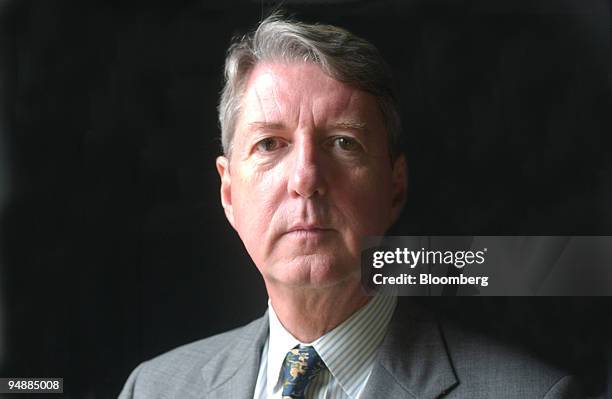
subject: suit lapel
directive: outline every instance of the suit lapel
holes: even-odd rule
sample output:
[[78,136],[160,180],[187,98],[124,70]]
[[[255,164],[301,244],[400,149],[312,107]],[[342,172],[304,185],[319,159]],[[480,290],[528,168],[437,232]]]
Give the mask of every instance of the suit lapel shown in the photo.
[[261,352],[268,334],[268,317],[267,312],[264,316],[245,327],[241,335],[207,363],[202,369],[202,374],[205,386],[210,387],[206,397],[219,398],[247,399],[253,397],[260,364]]
[[432,399],[443,397],[458,384],[447,350],[437,322],[430,314],[399,298],[398,306],[377,355],[377,359],[367,385],[361,398],[379,398],[377,397]]
[[[459,383],[454,372],[446,346],[437,322],[433,316],[404,298],[399,298],[397,309],[389,325],[387,333],[377,354],[376,361],[366,387],[360,399],[385,397],[390,398],[431,399],[442,398]],[[220,398],[246,399],[253,397],[261,358],[261,352],[268,334],[268,317],[267,312],[263,317],[246,326],[240,336],[212,359],[202,369],[202,376],[206,387],[210,387],[207,393],[209,397]]]

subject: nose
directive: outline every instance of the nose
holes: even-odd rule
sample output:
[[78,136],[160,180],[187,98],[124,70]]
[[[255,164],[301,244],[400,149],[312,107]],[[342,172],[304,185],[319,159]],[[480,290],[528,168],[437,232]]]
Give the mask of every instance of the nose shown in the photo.
[[326,185],[322,170],[320,163],[321,161],[314,138],[308,135],[297,140],[294,144],[292,151],[293,163],[288,181],[288,186],[289,194],[297,197],[310,198],[317,195],[324,195],[326,191]]

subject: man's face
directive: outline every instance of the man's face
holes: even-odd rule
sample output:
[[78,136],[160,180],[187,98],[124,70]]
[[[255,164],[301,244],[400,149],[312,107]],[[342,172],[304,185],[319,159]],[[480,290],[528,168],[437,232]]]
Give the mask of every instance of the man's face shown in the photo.
[[401,157],[392,165],[389,155],[387,133],[375,97],[337,81],[327,75],[316,65],[309,63],[262,63],[254,68],[248,81],[236,127],[230,159],[219,157],[216,164],[222,180],[221,197],[227,218],[238,233],[266,282],[288,286],[324,287],[360,278],[360,244],[363,237],[369,235],[382,235],[398,215],[403,204],[405,189],[405,164]]

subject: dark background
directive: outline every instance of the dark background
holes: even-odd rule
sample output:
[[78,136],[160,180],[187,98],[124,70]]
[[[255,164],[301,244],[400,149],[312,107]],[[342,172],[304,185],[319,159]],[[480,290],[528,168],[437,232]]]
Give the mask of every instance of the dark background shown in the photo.
[[[234,0],[160,2],[0,0],[0,377],[64,377],[67,398],[115,398],[130,371],[141,361],[181,344],[244,324],[264,312],[267,298],[259,275],[221,211],[214,159],[220,152],[216,111],[225,52],[232,36],[246,31],[274,4]],[[611,80],[610,5],[608,1],[349,1],[310,1],[286,1],[286,8],[306,20],[339,24],[374,42],[392,66],[400,95],[409,172],[409,199],[394,234],[588,234],[612,234]],[[468,326],[507,339],[580,376],[592,394],[604,392],[610,345],[611,298],[420,298],[424,304],[440,310]]]

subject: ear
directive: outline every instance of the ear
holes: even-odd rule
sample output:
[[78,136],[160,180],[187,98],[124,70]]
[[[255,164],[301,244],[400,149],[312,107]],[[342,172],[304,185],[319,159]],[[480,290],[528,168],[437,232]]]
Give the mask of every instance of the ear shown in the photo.
[[231,177],[229,165],[229,160],[224,156],[219,156],[216,160],[216,167],[220,177],[221,183],[220,191],[220,195],[221,203],[224,209],[226,217],[234,229],[234,219],[232,203],[231,186]]
[[405,158],[403,154],[400,154],[395,160],[392,166],[392,218],[392,224],[398,219],[406,200],[407,184],[407,170]]

